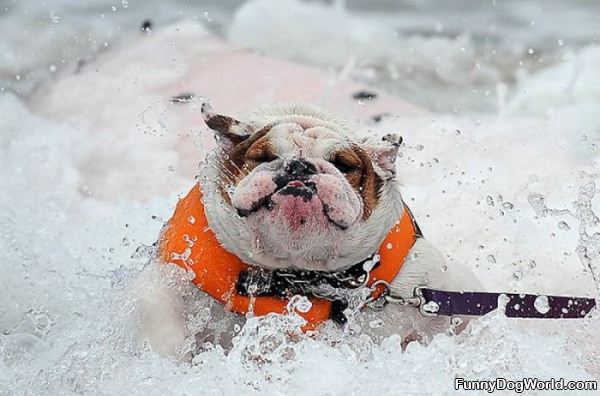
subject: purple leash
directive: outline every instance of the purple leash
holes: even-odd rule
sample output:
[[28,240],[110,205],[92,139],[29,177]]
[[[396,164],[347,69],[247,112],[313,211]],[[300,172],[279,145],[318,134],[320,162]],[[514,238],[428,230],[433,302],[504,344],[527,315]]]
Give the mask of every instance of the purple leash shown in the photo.
[[415,289],[415,302],[406,301],[407,305],[418,306],[421,313],[427,316],[444,315],[444,316],[465,315],[482,316],[498,308],[498,298],[502,295],[508,297],[505,311],[506,317],[517,318],[543,318],[560,319],[583,318],[597,305],[594,298],[560,296],[509,293],[447,291],[420,287]]

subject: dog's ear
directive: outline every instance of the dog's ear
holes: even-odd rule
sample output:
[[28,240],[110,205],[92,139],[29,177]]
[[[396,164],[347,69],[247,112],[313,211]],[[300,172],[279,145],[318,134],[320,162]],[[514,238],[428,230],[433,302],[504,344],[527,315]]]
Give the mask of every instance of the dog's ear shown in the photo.
[[242,142],[255,132],[253,127],[247,124],[237,120],[231,117],[219,114],[213,112],[212,107],[206,102],[201,105],[201,112],[204,120],[207,126],[216,133],[217,143],[222,146],[234,146]]
[[361,143],[361,147],[366,150],[374,164],[375,163],[383,171],[392,175],[394,175],[396,171],[395,164],[399,148],[403,140],[402,137],[396,134],[390,134],[383,136],[382,140],[376,140],[372,138],[365,138]]

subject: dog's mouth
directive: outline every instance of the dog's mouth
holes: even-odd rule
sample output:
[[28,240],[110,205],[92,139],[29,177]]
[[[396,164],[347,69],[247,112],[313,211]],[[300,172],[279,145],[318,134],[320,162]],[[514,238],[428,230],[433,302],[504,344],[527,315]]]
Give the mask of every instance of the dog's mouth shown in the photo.
[[348,225],[335,220],[330,215],[330,210],[329,206],[321,202],[318,193],[316,184],[309,180],[296,179],[292,180],[279,180],[275,179],[278,188],[273,192],[261,198],[252,204],[250,209],[236,208],[237,212],[240,217],[247,217],[260,210],[265,210],[270,213],[277,205],[279,201],[289,198],[300,200],[304,203],[309,203],[313,200],[319,200],[323,215],[329,223],[333,224],[337,228],[341,230],[346,230]]

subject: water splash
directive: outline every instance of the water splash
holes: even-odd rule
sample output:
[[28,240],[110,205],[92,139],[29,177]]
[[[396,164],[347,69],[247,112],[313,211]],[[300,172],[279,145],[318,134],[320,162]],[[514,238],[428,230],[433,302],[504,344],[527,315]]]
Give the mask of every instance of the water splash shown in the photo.
[[[536,193],[529,194],[528,199],[537,216],[543,217],[550,216],[562,216],[566,215],[574,219],[578,222],[578,243],[575,250],[580,261],[586,270],[590,273],[597,285],[598,291],[600,294],[600,233],[592,230],[600,224],[600,219],[594,210],[592,202],[598,191],[596,185],[596,181],[597,176],[584,173],[581,175],[587,181],[579,187],[577,198],[573,203],[573,210],[549,208],[546,204],[543,195]],[[558,224],[559,229],[566,230],[570,230],[571,226],[565,221],[561,220]]]

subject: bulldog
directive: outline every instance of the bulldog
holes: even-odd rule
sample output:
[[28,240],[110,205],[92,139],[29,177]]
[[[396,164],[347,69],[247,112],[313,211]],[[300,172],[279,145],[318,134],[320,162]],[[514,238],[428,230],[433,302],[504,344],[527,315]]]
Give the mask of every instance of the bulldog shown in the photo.
[[[275,106],[254,111],[243,121],[216,113],[205,103],[201,108],[205,123],[215,134],[217,147],[200,166],[199,184],[202,203],[208,226],[222,248],[272,281],[274,273],[283,278],[293,277],[303,286],[273,293],[306,294],[336,300],[336,290],[342,296],[346,290],[365,285],[370,270],[378,264],[374,258],[391,230],[400,228],[399,219],[409,215],[414,236],[397,275],[384,286],[396,296],[412,297],[415,287],[424,286],[454,290],[477,287],[478,283],[467,267],[446,265],[442,256],[423,237],[401,195],[395,162],[403,139],[394,133],[379,137],[359,138],[347,123],[313,108],[296,105]],[[140,319],[140,339],[162,354],[174,356],[190,355],[187,340],[216,342],[225,345],[231,341],[234,326],[244,324],[245,316],[230,312],[228,307],[190,283],[190,277],[172,275],[178,270],[160,263],[145,269],[137,288]],[[347,326],[349,312],[353,311],[352,326],[378,340],[393,334],[399,334],[404,348],[411,341],[427,342],[435,333],[461,331],[469,318],[423,316],[413,307],[396,304],[380,304],[376,309],[363,302],[349,307],[347,300],[336,322]],[[362,273],[351,278],[352,286],[340,281],[339,274],[348,275],[354,267]],[[372,300],[370,293],[363,294],[363,300]],[[329,295],[323,290],[323,284],[328,287]]]

